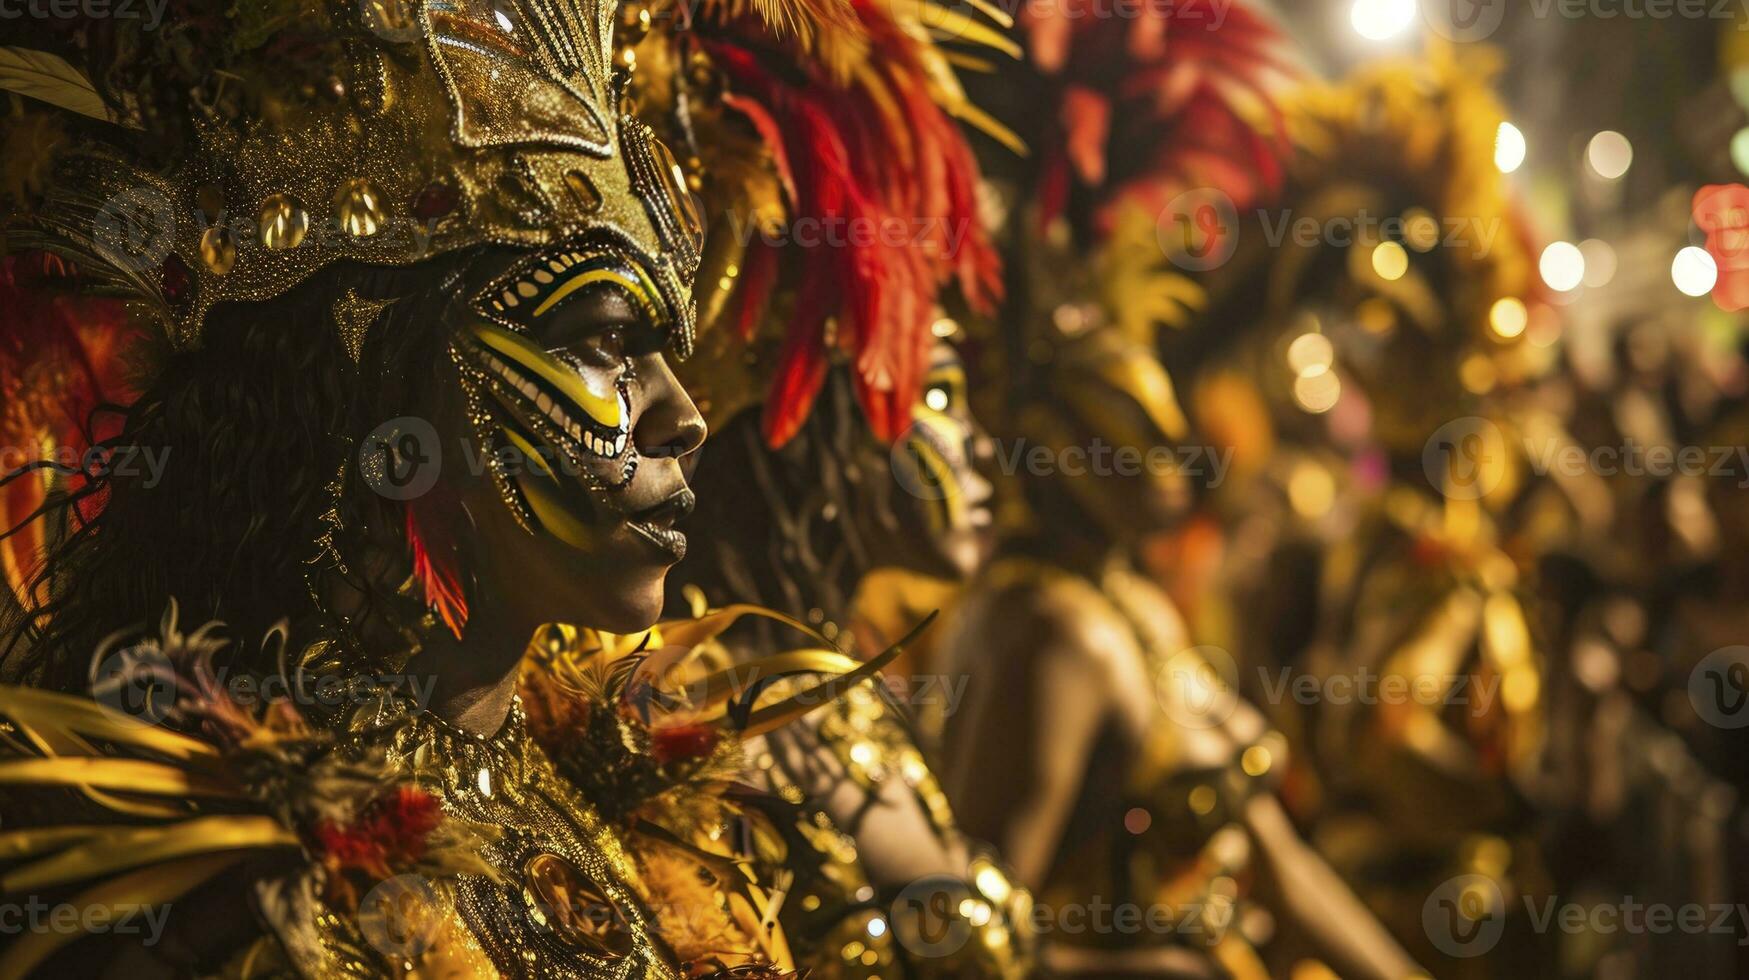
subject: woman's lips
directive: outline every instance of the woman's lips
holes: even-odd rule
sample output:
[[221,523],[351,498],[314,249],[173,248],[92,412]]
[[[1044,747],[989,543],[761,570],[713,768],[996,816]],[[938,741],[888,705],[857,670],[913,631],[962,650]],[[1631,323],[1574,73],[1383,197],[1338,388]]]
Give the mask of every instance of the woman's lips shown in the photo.
[[696,498],[689,488],[683,487],[659,503],[634,514],[627,521],[628,527],[674,562],[682,561],[687,551],[687,537],[674,526],[694,509]]
[[663,553],[674,562],[684,559],[687,549],[687,539],[684,533],[670,527],[665,527],[642,521],[630,521],[628,527]]

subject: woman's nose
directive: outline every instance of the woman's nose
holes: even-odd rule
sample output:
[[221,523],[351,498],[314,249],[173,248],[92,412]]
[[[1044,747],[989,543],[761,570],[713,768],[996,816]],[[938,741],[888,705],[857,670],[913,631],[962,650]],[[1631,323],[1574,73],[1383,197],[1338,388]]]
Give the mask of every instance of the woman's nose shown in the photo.
[[639,415],[632,439],[643,456],[683,458],[699,449],[706,437],[707,427],[696,406],[661,355],[654,355],[655,363],[645,370],[644,390],[649,393],[650,402]]

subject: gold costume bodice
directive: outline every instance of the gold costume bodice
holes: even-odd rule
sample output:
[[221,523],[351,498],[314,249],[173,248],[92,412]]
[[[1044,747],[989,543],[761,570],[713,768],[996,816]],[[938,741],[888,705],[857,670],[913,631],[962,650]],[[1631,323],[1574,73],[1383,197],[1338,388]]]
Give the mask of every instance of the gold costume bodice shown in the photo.
[[[544,752],[527,737],[519,700],[499,733],[489,738],[476,737],[424,712],[410,713],[398,705],[385,705],[369,716],[353,718],[351,737],[342,749],[362,755],[381,747],[417,771],[433,774],[431,789],[448,815],[499,830],[478,852],[480,873],[460,875],[443,886],[440,901],[464,927],[455,962],[476,971],[487,964],[501,976],[638,980],[678,976],[654,937],[650,916],[635,895],[635,871],[623,845],[570,784],[557,775]],[[356,941],[351,929],[330,933],[329,949],[344,963]],[[368,896],[359,913],[362,922],[383,911],[370,908]]]
[[140,721],[88,698],[0,686],[0,785],[47,802],[30,820],[0,828],[1,891],[56,896],[119,894],[163,909],[167,942],[128,943],[126,937],[49,933],[0,951],[0,975],[28,975],[38,966],[246,978],[515,977],[666,980],[680,975],[640,896],[626,846],[528,738],[519,702],[493,737],[475,737],[370,686],[348,688],[349,708],[312,722],[282,703],[257,717],[216,691],[186,698],[223,732],[211,741]]

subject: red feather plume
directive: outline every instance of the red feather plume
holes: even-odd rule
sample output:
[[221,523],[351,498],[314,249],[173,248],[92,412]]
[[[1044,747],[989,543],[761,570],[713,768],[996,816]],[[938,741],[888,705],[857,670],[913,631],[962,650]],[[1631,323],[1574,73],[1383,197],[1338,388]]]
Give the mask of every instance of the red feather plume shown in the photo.
[[1159,211],[1177,195],[1191,189],[1217,188],[1243,209],[1280,191],[1288,147],[1285,122],[1273,93],[1276,81],[1296,75],[1282,51],[1283,36],[1261,14],[1226,0],[1168,0],[1143,5],[1137,18],[1101,17],[1090,7],[1098,0],[1065,0],[1047,5],[1026,5],[1022,17],[1036,65],[1062,82],[1057,110],[1058,139],[1048,140],[1039,197],[1042,219],[1048,222],[1063,213],[1070,176],[1094,190],[1091,216],[1095,230],[1108,230],[1118,209],[1132,205]]
[[942,290],[953,284],[976,311],[989,312],[1001,296],[1000,263],[976,214],[977,166],[965,134],[937,101],[918,41],[871,0],[858,0],[853,7],[866,40],[866,55],[844,76],[793,42],[781,58],[770,54],[771,36],[755,21],[744,18],[701,30],[701,43],[734,92],[729,106],[744,115],[770,144],[792,201],[787,241],[752,243],[730,321],[743,336],[752,335],[780,278],[793,283],[793,304],[765,403],[764,434],[773,447],[785,443],[800,429],[824,380],[830,342],[850,354],[858,395],[874,434],[889,442],[902,432],[920,389],[932,336],[930,328]]
[[420,583],[427,606],[434,611],[458,640],[462,639],[469,613],[466,597],[460,583],[459,562],[451,531],[458,515],[446,514],[440,501],[441,489],[435,489],[407,504],[406,509],[406,532],[415,576]]

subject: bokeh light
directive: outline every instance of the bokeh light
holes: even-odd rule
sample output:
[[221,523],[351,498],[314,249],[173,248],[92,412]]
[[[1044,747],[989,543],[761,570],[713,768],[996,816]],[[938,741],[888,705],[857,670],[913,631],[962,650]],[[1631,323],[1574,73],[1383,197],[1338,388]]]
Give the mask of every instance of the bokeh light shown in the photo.
[[1298,375],[1321,369],[1327,369],[1332,365],[1334,358],[1333,346],[1328,338],[1319,333],[1307,333],[1296,338],[1288,347],[1286,356],[1290,368]]
[[1515,339],[1524,333],[1529,321],[1528,309],[1521,299],[1514,297],[1504,297],[1497,301],[1490,311],[1489,324],[1494,333],[1504,339]]
[[1584,280],[1586,268],[1584,255],[1577,246],[1569,242],[1555,242],[1544,250],[1540,263],[1540,271],[1545,283],[1552,289],[1561,292],[1569,292],[1579,287]]
[[1386,41],[1399,36],[1406,32],[1417,17],[1418,9],[1415,0],[1356,0],[1351,10],[1351,22],[1356,32],[1366,39],[1372,41]]
[[1588,146],[1586,158],[1593,172],[1607,180],[1616,180],[1624,176],[1632,165],[1633,149],[1631,143],[1623,134],[1613,131],[1603,131],[1594,136]]
[[1341,385],[1337,374],[1332,370],[1325,368],[1302,373],[1294,382],[1293,393],[1296,402],[1302,410],[1312,414],[1328,413],[1337,403],[1341,394]]
[[1618,264],[1616,254],[1612,246],[1599,239],[1587,239],[1578,246],[1585,263],[1583,284],[1592,288],[1604,286],[1612,281],[1616,273]]
[[1717,283],[1718,271],[1715,259],[1704,249],[1693,245],[1679,250],[1672,264],[1672,278],[1678,290],[1690,297],[1701,297],[1709,294]]
[[1495,150],[1495,164],[1502,173],[1510,174],[1518,170],[1525,162],[1528,152],[1527,142],[1521,130],[1511,122],[1502,122],[1497,130]]
[[1372,255],[1372,265],[1375,272],[1385,281],[1395,281],[1401,279],[1407,273],[1409,266],[1408,254],[1401,244],[1393,241],[1386,241],[1376,246]]

